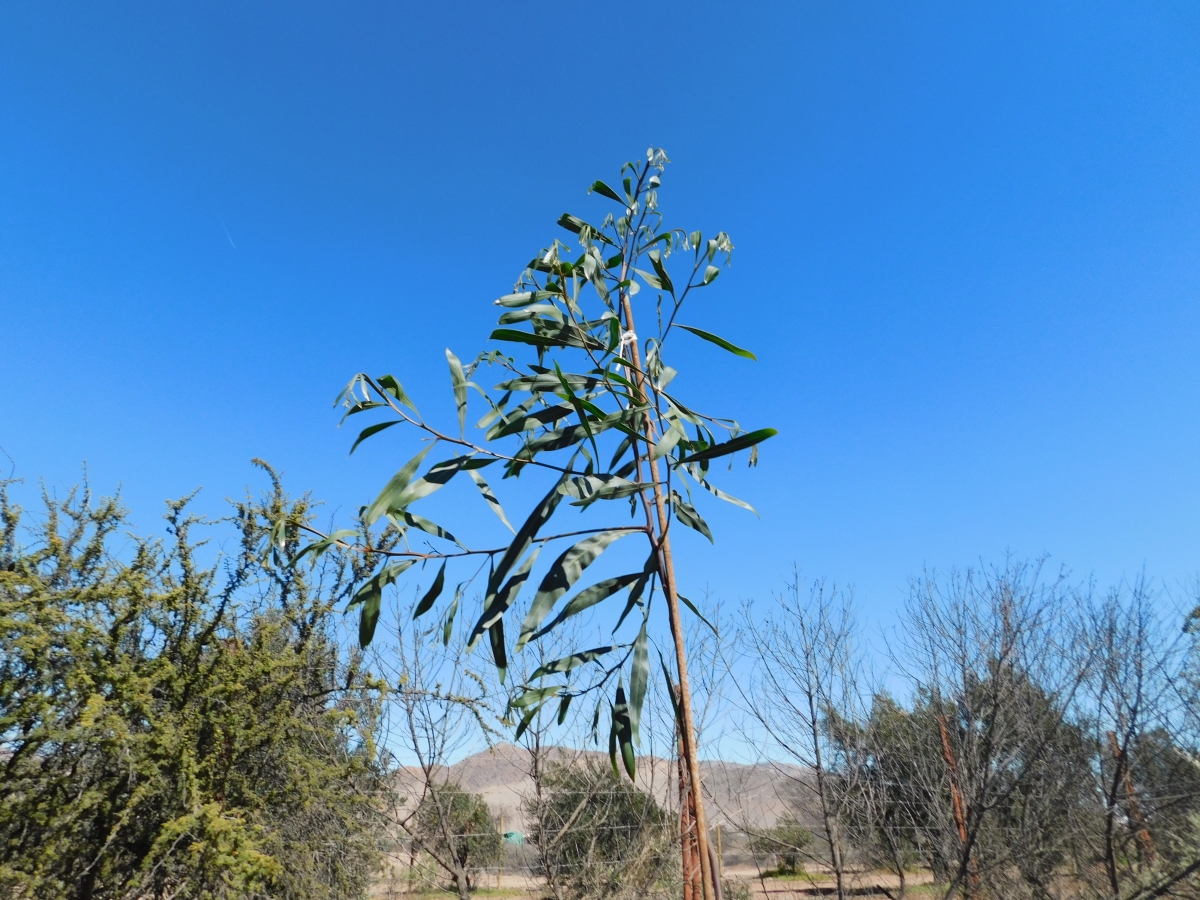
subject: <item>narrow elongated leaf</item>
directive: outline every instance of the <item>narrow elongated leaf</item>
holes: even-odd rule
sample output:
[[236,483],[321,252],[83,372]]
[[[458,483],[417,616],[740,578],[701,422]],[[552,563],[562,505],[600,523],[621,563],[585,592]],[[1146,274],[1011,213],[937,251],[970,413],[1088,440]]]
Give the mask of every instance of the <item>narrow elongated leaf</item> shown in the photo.
[[451,375],[460,428],[460,435],[465,434],[465,424],[467,412],[467,382],[463,368],[459,359],[447,348],[445,352]]
[[692,463],[724,456],[755,445],[778,434],[777,430],[772,428],[764,428],[747,434],[741,435],[728,441],[706,448],[679,460],[679,464]]
[[409,408],[415,413],[419,414],[415,406],[411,400],[407,395],[399,381],[389,374],[380,377],[376,379],[377,384],[388,394],[392,396],[397,402]]
[[647,254],[650,259],[663,289],[674,295],[674,291],[673,284],[661,260],[661,252],[655,249]]
[[531,639],[552,607],[576,582],[582,574],[612,543],[633,532],[624,530],[604,532],[589,536],[570,547],[559,556],[543,579],[522,624],[516,645],[518,651]]
[[373,637],[380,614],[383,589],[414,564],[412,559],[387,564],[363,584],[351,599],[347,607],[348,611],[355,606],[360,606],[359,634],[360,646],[364,648],[369,645]]
[[648,653],[647,623],[644,618],[643,624],[634,642],[630,678],[629,705],[629,716],[633,738],[640,744],[640,717],[647,689],[649,668]]
[[550,674],[561,674],[571,671],[579,666],[596,660],[616,649],[616,645],[600,647],[574,653],[541,666],[529,677],[531,681]]
[[529,688],[508,703],[511,708],[524,708],[540,706],[544,701],[557,695],[563,688],[558,685],[553,686]]
[[519,742],[521,738],[540,710],[540,705],[527,710],[519,723],[513,738],[514,742]]
[[418,604],[413,613],[413,618],[415,619],[422,615],[430,609],[443,590],[445,572],[447,563],[443,561],[442,565],[439,569],[432,584]]
[[490,336],[490,340],[527,344],[544,347],[564,347],[569,346],[563,338],[511,329],[501,328],[493,331]]
[[488,433],[488,439],[492,440],[533,429],[540,425],[548,425],[570,415],[573,411],[573,407],[568,404],[564,404],[543,409],[497,423]]
[[512,575],[496,592],[485,599],[484,610],[468,641],[468,649],[472,647],[484,631],[496,624],[513,604],[528,577],[541,548],[536,546],[522,563],[514,570]]
[[[633,734],[628,705],[623,685],[618,684],[615,699],[616,701],[612,709],[612,729],[619,747],[625,770],[632,781],[636,779],[636,758],[633,746]],[[614,772],[617,773],[614,749],[610,740],[610,753],[613,757]]]
[[700,474],[698,466],[690,465],[683,467],[699,484],[715,496],[725,501],[748,510],[758,516],[756,509],[750,504],[724,492],[710,483]]
[[365,513],[365,521],[368,526],[373,524],[385,513],[390,509],[396,506],[395,502],[408,486],[410,481],[426,455],[432,450],[435,444],[431,443],[405,464],[389,481]]
[[488,484],[477,470],[471,469],[468,473],[477,486],[485,501],[505,526],[515,534],[515,530],[506,517],[501,505]]
[[488,636],[499,681],[501,685],[505,683],[507,664],[503,623],[502,618],[488,629]]
[[398,423],[403,420],[392,420],[384,422],[377,423],[362,430],[353,444],[349,453],[352,454],[359,444],[368,438]]
[[580,502],[572,505],[585,505],[597,500],[619,499],[652,488],[652,484],[632,482],[616,474],[601,474],[597,475],[574,476],[561,483],[559,490],[565,495],[575,498]]
[[447,611],[443,628],[443,642],[444,646],[448,646],[452,634],[452,630],[464,584],[459,584],[456,590],[455,597]]
[[534,635],[533,639],[539,638],[567,619],[601,602],[626,587],[634,583],[641,577],[641,573],[632,573],[603,580],[576,595],[550,624],[543,628]]
[[660,437],[656,444],[652,454],[652,458],[657,459],[669,454],[682,439],[686,438],[686,433],[682,425],[677,421],[673,421],[665,434]]
[[[554,392],[561,389],[561,382],[558,375],[552,373],[520,377],[497,385],[498,390],[542,392]],[[588,392],[592,391],[601,381],[596,377],[568,373],[563,375],[574,390]]]
[[463,456],[437,463],[421,477],[413,481],[394,497],[388,511],[401,510],[440,489],[461,471],[482,468],[493,463],[495,459],[482,459],[470,456]]
[[615,634],[634,607],[640,605],[641,598],[651,578],[658,570],[658,555],[656,551],[652,550],[643,568],[641,575],[631,588],[626,605],[612,631]]
[[719,635],[716,628],[699,610],[693,602],[681,594],[676,595],[689,609],[693,613],[713,631],[714,635]]
[[590,190],[624,205],[625,201],[611,188],[602,181],[596,181]]
[[736,355],[756,361],[756,357],[752,352],[739,347],[719,336],[707,331],[680,323],[675,323],[675,327],[679,327]]
[[289,566],[294,567],[307,555],[313,555],[314,561],[330,548],[340,541],[358,534],[355,529],[340,529],[301,549],[289,562]]
[[572,694],[564,694],[561,698],[557,718],[557,725],[562,726],[566,718],[569,707],[573,698]]
[[683,524],[699,532],[713,542],[713,537],[708,525],[698,512],[676,492],[671,491],[672,505],[677,519]]
[[398,525],[401,521],[408,525],[433,536],[450,541],[462,547],[461,542],[450,532],[428,519],[405,510],[393,515],[394,520]]

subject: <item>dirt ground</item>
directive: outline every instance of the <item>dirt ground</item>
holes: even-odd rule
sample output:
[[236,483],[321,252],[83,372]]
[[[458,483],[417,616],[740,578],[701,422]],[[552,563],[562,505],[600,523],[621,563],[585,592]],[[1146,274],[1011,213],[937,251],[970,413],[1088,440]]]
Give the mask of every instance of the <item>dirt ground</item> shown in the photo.
[[[723,875],[726,881],[742,881],[750,887],[753,900],[802,900],[806,898],[834,896],[836,892],[835,882],[827,873],[820,871],[810,872],[803,876],[785,879],[774,878],[760,879],[756,868],[739,866],[726,868]],[[475,895],[490,900],[532,900],[546,896],[541,880],[524,874],[500,873],[498,886],[494,875],[483,881]],[[898,886],[898,877],[885,873],[872,872],[854,874],[848,886],[850,894],[858,900],[884,900],[888,896],[878,888],[894,888]],[[448,900],[456,895],[449,892],[440,893],[418,890],[409,893],[403,876],[398,872],[391,878],[383,878],[373,893],[375,900]],[[932,879],[928,872],[909,874],[907,881],[909,898],[922,898],[936,896],[930,890]]]

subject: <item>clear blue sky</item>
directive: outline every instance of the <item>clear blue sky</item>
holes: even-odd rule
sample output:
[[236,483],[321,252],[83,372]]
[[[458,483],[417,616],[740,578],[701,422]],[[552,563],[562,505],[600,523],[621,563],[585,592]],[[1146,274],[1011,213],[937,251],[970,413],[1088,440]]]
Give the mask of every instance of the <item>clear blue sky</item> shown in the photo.
[[120,486],[140,528],[157,528],[161,501],[203,485],[207,510],[259,480],[248,460],[264,456],[285,471],[288,482],[346,511],[369,499],[411,448],[385,439],[353,456],[330,402],[355,370],[392,371],[431,405],[448,400],[443,347],[473,357],[495,320],[490,300],[508,290],[526,260],[555,235],[560,212],[587,207],[586,186],[656,144],[671,154],[661,201],[674,223],[733,235],[735,263],[688,318],[758,352],[757,365],[697,350],[689,364],[713,365],[722,380],[707,406],[780,431],[753,472],[739,469],[724,483],[759,506],[761,517],[713,511],[717,551],[698,540],[681,550],[691,586],[731,601],[770,594],[792,566],[853,585],[870,615],[884,618],[900,604],[907,578],[921,569],[1048,553],[1079,575],[1113,581],[1143,568],[1173,585],[1200,570],[1200,13],[1195,3],[757,3],[751,4],[287,3],[6,4],[0,14],[0,443],[24,478],[62,489],[87,465],[98,490]]

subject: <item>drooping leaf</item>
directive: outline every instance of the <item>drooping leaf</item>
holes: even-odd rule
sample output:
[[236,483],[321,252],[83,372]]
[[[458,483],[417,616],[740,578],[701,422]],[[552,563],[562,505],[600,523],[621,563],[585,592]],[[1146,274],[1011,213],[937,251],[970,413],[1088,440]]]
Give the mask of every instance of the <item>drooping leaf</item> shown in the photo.
[[647,689],[649,668],[648,653],[647,620],[645,619],[634,643],[631,666],[629,700],[629,716],[633,738],[640,744],[640,717]]
[[460,583],[456,589],[455,597],[447,611],[443,628],[443,642],[444,646],[448,646],[452,633],[453,625],[464,585]]
[[403,420],[391,420],[389,421],[374,424],[363,429],[360,433],[348,453],[352,454],[359,444],[368,438],[398,423]]
[[635,607],[640,605],[641,598],[650,580],[658,570],[658,551],[652,550],[647,559],[640,576],[634,583],[630,590],[627,602],[613,629],[614,635],[619,630],[625,619]]
[[541,547],[534,547],[532,551],[514,571],[509,579],[494,593],[485,598],[484,610],[468,641],[468,649],[472,648],[483,632],[497,623],[512,605],[526,581],[540,551]]
[[[612,708],[612,731],[616,738],[615,743],[619,747],[625,770],[632,781],[636,779],[636,758],[633,746],[633,734],[628,705],[623,685],[619,683],[616,691],[615,702]],[[610,752],[615,774],[619,775],[616,764],[614,743],[610,740]]]
[[414,560],[403,560],[386,564],[363,584],[353,596],[347,606],[347,610],[360,605],[359,636],[360,646],[364,648],[369,645],[373,637],[380,613],[383,589],[414,564]]
[[509,706],[513,708],[527,708],[531,706],[540,706],[544,701],[557,695],[563,688],[559,685],[544,687],[528,688],[515,698],[509,701]]
[[515,530],[508,520],[498,500],[488,484],[477,470],[471,468],[468,473],[478,488],[485,501],[505,526],[515,534]]
[[513,737],[513,741],[519,741],[540,710],[540,706],[528,709],[522,717]]
[[675,323],[675,327],[679,327],[736,355],[756,361],[756,356],[750,351],[740,348],[723,338],[710,332],[680,323]]
[[699,466],[689,465],[683,467],[699,484],[715,496],[725,501],[748,510],[758,516],[757,512],[753,506],[748,503],[728,494],[717,488],[700,475]]
[[574,653],[541,666],[530,676],[530,681],[552,674],[562,674],[570,671],[585,663],[594,661],[617,648],[613,646],[600,647]]
[[572,694],[564,694],[561,698],[557,718],[557,723],[560,727],[565,721],[569,707],[573,698]]
[[467,382],[463,368],[459,359],[447,348],[445,352],[451,375],[460,428],[460,435],[465,434],[465,424],[467,412]]
[[426,455],[432,450],[437,442],[433,442],[423,449],[403,466],[388,482],[372,504],[368,508],[365,514],[365,521],[368,526],[372,525],[385,513],[396,506],[395,502],[409,485],[410,481]]
[[501,685],[505,683],[507,664],[503,623],[503,619],[499,619],[488,630],[488,636],[499,681]]
[[633,573],[606,579],[582,591],[574,597],[551,623],[538,631],[531,639],[537,639],[550,631],[563,621],[601,602],[629,585],[634,583],[641,577],[641,573]]
[[699,451],[679,460],[679,464],[693,463],[723,456],[748,448],[778,434],[775,428],[763,428],[715,445]]
[[693,602],[681,594],[677,593],[677,597],[688,607],[690,611],[694,614],[712,630],[714,634],[720,636],[716,628],[699,610]]
[[516,645],[518,651],[529,641],[553,606],[576,582],[582,574],[612,543],[633,532],[629,530],[614,530],[588,536],[563,552],[555,561],[543,579],[522,624]]
[[442,565],[439,569],[432,584],[418,604],[413,613],[413,618],[415,619],[422,615],[430,609],[443,590],[445,572],[447,563],[443,561]]
[[681,424],[677,421],[673,421],[665,434],[657,441],[651,457],[657,459],[669,454],[676,446],[680,440],[686,438],[686,433]]
[[713,537],[708,525],[698,512],[676,492],[671,491],[672,503],[676,518],[683,524],[699,532],[713,542]]
[[674,291],[673,284],[665,267],[662,262],[660,250],[653,250],[647,254],[654,268],[659,281],[663,289],[674,295]]
[[570,415],[573,411],[573,407],[569,404],[562,404],[534,411],[526,415],[515,415],[496,424],[487,434],[488,440],[494,440],[507,436],[531,430],[540,425],[549,425]]

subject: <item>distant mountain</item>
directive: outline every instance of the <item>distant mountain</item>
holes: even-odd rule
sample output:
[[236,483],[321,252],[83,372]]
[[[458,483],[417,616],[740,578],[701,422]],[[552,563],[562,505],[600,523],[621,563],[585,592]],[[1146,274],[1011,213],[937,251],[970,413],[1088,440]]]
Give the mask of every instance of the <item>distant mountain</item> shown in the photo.
[[[770,827],[784,811],[794,814],[808,806],[806,786],[811,784],[810,771],[804,768],[779,764],[743,764],[720,761],[702,761],[701,770],[710,825],[720,824],[730,830]],[[448,777],[465,789],[482,796],[496,816],[503,817],[505,830],[527,830],[521,799],[533,792],[528,751],[511,744],[503,743],[468,757],[449,767]],[[638,785],[671,809],[678,808],[678,777],[674,761],[645,755],[638,760]],[[419,786],[420,771],[406,768],[398,777],[397,789],[411,797]],[[607,753],[578,752],[555,748],[549,752],[559,754],[563,760],[590,758],[607,765]]]

